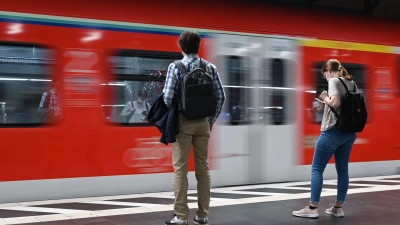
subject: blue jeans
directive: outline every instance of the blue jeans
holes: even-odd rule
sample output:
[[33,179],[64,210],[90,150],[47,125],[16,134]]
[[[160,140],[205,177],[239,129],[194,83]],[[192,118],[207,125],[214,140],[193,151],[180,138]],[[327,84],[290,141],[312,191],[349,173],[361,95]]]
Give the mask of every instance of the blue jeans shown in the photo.
[[319,203],[323,184],[323,173],[330,159],[334,154],[335,161],[335,165],[338,177],[337,186],[337,201],[344,202],[347,194],[349,182],[348,164],[352,147],[357,137],[357,133],[344,133],[339,131],[336,126],[326,131],[322,131],[317,141],[312,164],[311,189],[311,197],[310,202]]

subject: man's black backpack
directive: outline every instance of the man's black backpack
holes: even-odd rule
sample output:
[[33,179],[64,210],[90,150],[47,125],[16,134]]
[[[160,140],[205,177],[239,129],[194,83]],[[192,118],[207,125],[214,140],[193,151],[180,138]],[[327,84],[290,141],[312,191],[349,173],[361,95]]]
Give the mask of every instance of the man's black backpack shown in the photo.
[[336,111],[331,107],[332,110],[338,118],[337,125],[339,130],[346,133],[361,132],[363,130],[367,120],[367,112],[365,104],[364,97],[361,93],[356,93],[356,87],[355,83],[353,91],[349,91],[346,85],[343,80],[339,78],[340,81],[344,86],[346,90],[346,93],[343,99],[341,99],[341,113],[339,117]]
[[182,75],[178,78],[180,83],[180,100],[181,108],[182,112],[187,119],[191,120],[209,117],[214,116],[216,112],[217,105],[217,101],[214,89],[213,82],[213,77],[206,72],[206,64],[204,60],[200,59],[200,67],[193,70],[189,71],[182,62],[178,60],[173,62],[179,69]]

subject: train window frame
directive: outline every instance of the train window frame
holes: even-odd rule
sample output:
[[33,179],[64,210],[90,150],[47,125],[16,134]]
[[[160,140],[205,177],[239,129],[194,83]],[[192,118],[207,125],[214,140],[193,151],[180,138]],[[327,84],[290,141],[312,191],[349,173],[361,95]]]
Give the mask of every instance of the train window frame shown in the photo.
[[[231,99],[231,95],[235,95],[231,90],[239,89],[243,88],[243,93],[246,102],[246,106],[252,105],[251,98],[252,94],[247,88],[250,82],[248,78],[249,71],[246,65],[247,65],[249,58],[245,56],[229,55],[222,55],[220,59],[224,65],[226,75],[223,77],[227,80],[224,82],[224,91],[226,95],[226,100],[218,120],[219,121],[226,125],[233,126],[238,126],[249,125],[254,122],[249,118],[245,121],[239,120],[241,121],[233,121],[231,117],[231,113],[235,110],[234,107],[236,107],[235,103]],[[238,61],[244,65],[239,64],[238,68],[241,68],[238,74],[235,76],[231,74],[232,68],[230,65],[231,59],[235,59],[240,60]],[[249,108],[245,111],[249,115],[251,115],[248,110],[250,107],[246,107]],[[225,119],[220,117],[225,115],[229,117]],[[242,78],[244,79],[232,79],[238,77]]]
[[[5,78],[12,82],[15,79],[25,79],[18,82],[33,82],[31,81],[42,82],[42,81],[51,82],[56,77],[61,80],[63,77],[53,75],[55,70],[55,63],[54,63],[57,59],[57,55],[58,51],[54,46],[41,44],[32,42],[24,42],[4,41],[0,41],[0,46],[23,47],[32,47],[34,52],[34,48],[42,49],[48,51],[48,58],[43,58],[43,60],[49,61],[44,65],[44,69],[43,77],[37,78],[32,77],[32,78]],[[0,129],[5,128],[38,128],[46,126],[53,126],[61,123],[63,119],[61,119],[48,122],[39,121],[30,123],[26,122],[19,123],[0,123]],[[36,109],[36,113],[31,112],[32,116],[35,113],[38,120],[40,119],[39,112],[39,106],[42,99],[43,93],[48,92],[51,85],[45,85],[43,92],[41,92]],[[0,118],[4,122],[6,121],[7,115],[7,102],[1,102],[0,109],[0,113],[4,113],[4,117]],[[9,57],[12,58],[18,58],[16,57]],[[63,110],[62,106],[60,110]],[[1,77],[1,70],[0,75]]]
[[[367,111],[372,111],[372,96],[371,91],[369,88],[369,76],[368,69],[367,65],[358,63],[348,63],[342,60],[341,64],[349,73],[349,74],[353,76],[358,89],[364,94],[365,102],[367,107]],[[313,80],[314,84],[313,85],[316,91],[321,90],[328,90],[328,83],[321,73],[321,67],[327,62],[318,61],[314,63],[311,71],[316,79]],[[361,76],[357,76],[350,71],[359,70],[361,71]],[[371,116],[368,116],[367,123],[371,122]],[[313,98],[314,100],[314,95]]]
[[[112,57],[135,57],[151,59],[166,59],[170,60],[170,61],[166,68],[167,68],[166,72],[168,71],[168,67],[173,61],[182,59],[183,57],[182,52],[153,51],[149,50],[125,49],[115,49],[117,50],[112,50],[108,56],[109,73],[111,74],[107,82],[161,82],[163,87],[164,87],[167,74],[157,76],[153,75],[137,74],[133,74],[129,75],[121,73],[115,72],[116,67],[112,61]],[[146,123],[135,123],[123,122],[105,121],[108,125],[122,127],[145,127],[154,126],[154,123],[150,122]],[[111,97],[111,101],[114,101],[117,96],[115,89],[109,89],[107,92],[111,94],[114,97]],[[107,103],[103,105],[105,106],[111,105]],[[105,101],[102,102],[105,103]]]
[[[285,110],[288,106],[289,90],[285,90],[284,88],[288,88],[288,84],[287,79],[288,79],[287,68],[287,60],[280,58],[266,58],[263,64],[263,75],[266,76],[270,75],[270,87],[269,94],[263,96],[270,96],[268,100],[272,105],[274,100],[274,96],[281,96],[282,98],[281,103],[282,107],[271,105],[270,112],[267,113],[268,117],[269,118],[265,121],[269,124],[278,126],[290,124],[290,118],[288,114],[290,110]],[[278,70],[274,67],[279,63],[281,71]],[[282,115],[282,119],[280,121],[276,115]],[[279,78],[280,82],[278,82],[276,78]],[[282,84],[280,85],[276,84],[277,82]],[[280,112],[279,114],[273,112]],[[281,72],[281,74],[277,73]]]

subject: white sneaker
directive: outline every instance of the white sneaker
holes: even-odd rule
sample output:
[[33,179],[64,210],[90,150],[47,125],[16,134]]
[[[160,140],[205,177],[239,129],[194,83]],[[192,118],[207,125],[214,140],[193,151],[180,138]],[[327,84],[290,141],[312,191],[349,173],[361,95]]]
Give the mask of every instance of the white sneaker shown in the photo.
[[339,208],[334,207],[334,204],[332,207],[325,210],[326,214],[335,216],[336,217],[344,217],[344,213],[341,207]]
[[182,220],[177,217],[176,214],[174,214],[172,219],[168,220],[165,221],[165,225],[188,225],[188,221],[186,220]]
[[312,209],[309,208],[309,206],[306,206],[305,208],[298,211],[294,211],[291,213],[295,216],[299,217],[314,218],[318,218],[319,216],[318,212],[318,208]]

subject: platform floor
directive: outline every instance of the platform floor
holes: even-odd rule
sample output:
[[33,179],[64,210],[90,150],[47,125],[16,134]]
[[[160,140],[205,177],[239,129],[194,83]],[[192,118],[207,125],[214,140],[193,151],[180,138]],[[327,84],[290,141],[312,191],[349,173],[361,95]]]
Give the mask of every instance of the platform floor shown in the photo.
[[[345,218],[337,218],[325,214],[324,210],[334,203],[336,194],[336,180],[325,180],[322,195],[318,219],[311,219],[299,218],[292,216],[291,212],[304,207],[308,204],[310,192],[310,182],[294,182],[269,184],[238,186],[211,189],[212,195],[209,221],[210,225],[262,225],[269,224],[273,225],[300,224],[330,224],[375,225],[379,224],[392,225],[400,225],[399,205],[400,201],[400,175],[389,176],[354,178],[350,180],[350,186],[346,203],[344,208]],[[86,198],[0,204],[0,225],[7,224],[48,225],[100,225],[162,225],[166,219],[171,218],[173,214],[173,192],[163,192],[115,196],[110,196]],[[192,221],[197,205],[195,190],[189,190],[189,206],[191,210],[189,224],[193,224]]]

